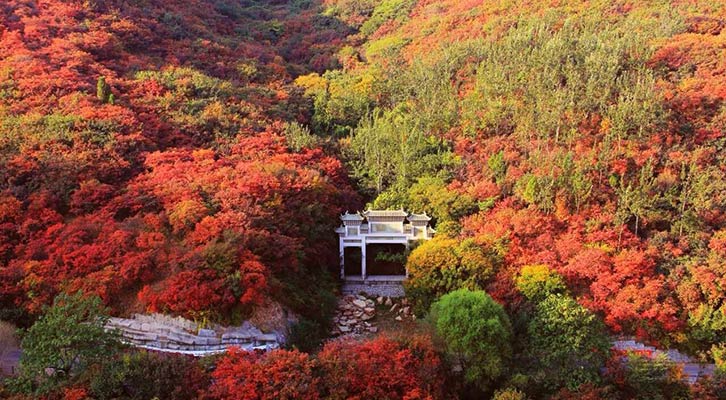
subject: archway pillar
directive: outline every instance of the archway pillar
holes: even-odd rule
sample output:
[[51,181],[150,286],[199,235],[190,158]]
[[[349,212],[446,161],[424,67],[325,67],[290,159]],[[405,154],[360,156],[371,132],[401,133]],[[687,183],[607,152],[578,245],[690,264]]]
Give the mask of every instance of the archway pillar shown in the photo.
[[362,279],[366,279],[367,275],[366,264],[366,248],[367,246],[365,237],[363,237],[361,245],[361,273]]

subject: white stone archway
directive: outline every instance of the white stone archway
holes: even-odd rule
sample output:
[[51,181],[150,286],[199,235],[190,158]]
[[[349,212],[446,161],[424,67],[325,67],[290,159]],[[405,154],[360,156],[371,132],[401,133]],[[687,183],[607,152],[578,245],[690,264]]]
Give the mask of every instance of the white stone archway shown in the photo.
[[428,240],[434,237],[435,231],[429,225],[430,218],[426,213],[420,214],[409,213],[402,210],[368,210],[361,213],[346,213],[341,216],[342,225],[335,230],[339,237],[340,273],[341,279],[346,280],[345,267],[345,248],[360,248],[361,254],[361,276],[356,278],[364,280],[368,279],[366,268],[366,248],[368,244],[400,244],[408,248],[412,242],[419,240]]

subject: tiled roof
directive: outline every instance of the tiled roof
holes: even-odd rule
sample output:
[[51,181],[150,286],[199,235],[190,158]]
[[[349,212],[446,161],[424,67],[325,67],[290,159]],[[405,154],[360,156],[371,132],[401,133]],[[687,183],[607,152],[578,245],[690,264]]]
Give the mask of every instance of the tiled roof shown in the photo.
[[341,215],[340,218],[343,221],[362,221],[363,217],[358,212],[354,213],[348,213],[346,210],[346,213]]
[[405,217],[409,214],[401,209],[402,210],[367,210],[362,213],[365,217]]
[[413,213],[411,214],[406,218],[410,221],[429,221],[432,219],[425,212],[422,214],[415,214]]

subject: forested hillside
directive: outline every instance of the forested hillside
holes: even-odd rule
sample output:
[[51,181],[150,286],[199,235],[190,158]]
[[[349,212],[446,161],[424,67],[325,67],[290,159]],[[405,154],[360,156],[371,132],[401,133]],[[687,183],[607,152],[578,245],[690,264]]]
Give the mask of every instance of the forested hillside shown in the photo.
[[[223,399],[255,392],[254,398],[440,398],[493,395],[498,399],[551,398],[635,398],[661,389],[657,398],[687,398],[674,369],[661,368],[662,382],[638,381],[608,353],[612,337],[631,337],[661,347],[678,349],[724,370],[717,390],[705,383],[690,392],[691,398],[726,399],[726,48],[726,4],[716,0],[581,1],[334,0],[4,0],[0,6],[0,319],[30,327],[61,292],[97,295],[114,316],[153,311],[234,325],[273,302],[292,312],[316,345],[328,327],[338,288],[338,248],[334,231],[344,210],[403,208],[432,215],[437,234],[408,253],[406,293],[414,312],[437,334],[353,343],[327,343],[319,353],[275,352],[264,355],[233,352],[221,358],[211,379],[196,362],[138,357],[130,363],[178,364],[183,371],[169,383]],[[479,353],[458,341],[445,316],[475,305],[499,333],[480,340],[497,342]]]
[[[612,332],[633,334],[667,345],[684,346],[693,350],[706,348],[726,335],[725,281],[726,139],[726,66],[725,7],[717,2],[648,1],[644,2],[508,2],[414,1],[352,2],[329,1],[327,12],[360,29],[341,52],[343,70],[303,76],[296,80],[315,101],[312,129],[345,138],[344,154],[354,178],[378,207],[395,206],[428,211],[437,219],[440,239],[423,245],[409,258],[410,286],[424,303],[457,287],[482,288],[513,310],[522,303],[514,280],[523,266],[544,265],[564,278],[568,290],[583,305],[602,316]],[[458,243],[459,267],[447,256]]]
[[0,141],[0,301],[3,317],[25,323],[60,291],[96,293],[119,313],[149,309],[223,320],[238,320],[269,296],[306,315],[318,316],[320,307],[331,302],[329,266],[338,263],[331,231],[342,208],[360,205],[339,159],[317,143],[303,125],[311,116],[309,102],[291,80],[300,74],[337,67],[336,54],[349,28],[334,18],[322,16],[311,5],[199,1],[8,1],[0,5],[0,73],[2,77]]

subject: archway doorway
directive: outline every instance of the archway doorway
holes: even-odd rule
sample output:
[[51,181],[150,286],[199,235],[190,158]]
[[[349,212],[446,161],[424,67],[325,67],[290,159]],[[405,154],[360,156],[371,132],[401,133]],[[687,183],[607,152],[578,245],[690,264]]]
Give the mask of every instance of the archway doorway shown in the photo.
[[361,248],[357,247],[344,247],[344,254],[345,276],[356,276],[358,277],[362,275],[362,268],[361,264],[362,254]]
[[371,276],[380,275],[406,275],[405,265],[406,257],[406,247],[402,244],[368,244],[366,249],[367,259],[367,275]]

